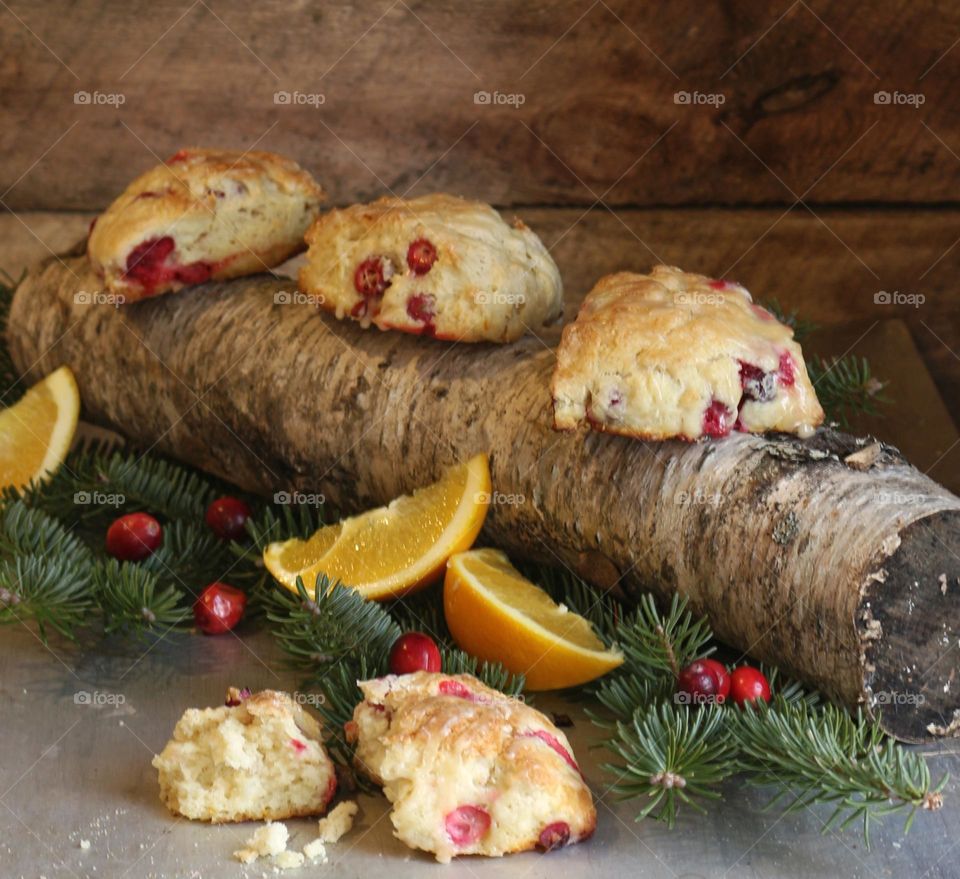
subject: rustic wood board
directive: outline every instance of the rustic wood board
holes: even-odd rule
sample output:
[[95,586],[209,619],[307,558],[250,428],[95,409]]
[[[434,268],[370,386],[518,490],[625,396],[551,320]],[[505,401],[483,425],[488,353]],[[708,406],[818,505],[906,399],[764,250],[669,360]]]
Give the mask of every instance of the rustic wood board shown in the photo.
[[[796,0],[786,1],[631,3],[626,0],[494,0],[471,4],[445,0],[335,0],[325,3],[141,0],[123,3],[9,0],[0,16],[0,151],[0,194],[13,209],[89,209],[99,207],[139,172],[182,146],[211,144],[287,152],[321,175],[336,203],[368,198],[384,192],[448,190],[505,204],[591,204],[598,196],[615,205],[811,203],[922,202],[953,200],[960,177],[960,123],[954,99],[960,65],[960,6],[941,2]],[[876,104],[877,91],[922,97],[923,103]],[[510,103],[475,103],[477,92],[517,97]],[[676,93],[709,96],[679,105]],[[274,103],[277,91],[292,95],[288,104]],[[95,96],[87,104],[75,103],[77,92]]]

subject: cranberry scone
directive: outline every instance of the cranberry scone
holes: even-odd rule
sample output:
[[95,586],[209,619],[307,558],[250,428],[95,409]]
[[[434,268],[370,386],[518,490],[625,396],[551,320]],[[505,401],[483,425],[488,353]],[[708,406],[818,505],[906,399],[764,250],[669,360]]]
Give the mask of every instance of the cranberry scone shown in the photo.
[[188,286],[260,272],[277,265],[305,248],[304,234],[318,214],[325,194],[309,173],[287,158],[268,152],[246,152],[198,148],[184,150],[135,179],[94,223],[88,241],[88,257],[109,291],[131,302]]
[[328,212],[318,219],[307,233],[307,263],[299,273],[300,290],[316,296],[323,306],[341,319],[348,317],[370,326],[466,342],[508,342],[559,318],[562,308],[562,285],[558,268],[538,236],[517,219],[509,226],[491,206],[438,193],[414,199],[384,198],[372,203]]
[[382,787],[392,805],[391,818],[397,837],[410,847],[433,853],[439,862],[449,862],[454,856],[470,854],[496,856],[537,848],[548,850],[588,839],[596,827],[596,810],[566,737],[541,712],[484,685],[472,676],[418,672],[401,676],[392,675],[359,683],[364,696],[346,729],[348,739],[356,742],[356,766]]
[[648,275],[623,272],[601,278],[585,299],[575,321],[564,328],[552,381],[555,428],[570,430],[585,422],[597,430],[646,439],[724,437],[733,430],[756,433],[779,430],[808,438],[825,417],[806,370],[801,348],[793,338],[793,331],[752,300],[743,286],[659,265]]
[[274,820],[322,814],[337,790],[335,769],[322,742],[320,724],[286,693],[268,690],[251,694],[231,688],[227,695],[227,704],[218,708],[188,709],[177,723],[172,738],[152,763],[159,773],[161,799],[172,812],[188,818],[219,823],[252,820]]

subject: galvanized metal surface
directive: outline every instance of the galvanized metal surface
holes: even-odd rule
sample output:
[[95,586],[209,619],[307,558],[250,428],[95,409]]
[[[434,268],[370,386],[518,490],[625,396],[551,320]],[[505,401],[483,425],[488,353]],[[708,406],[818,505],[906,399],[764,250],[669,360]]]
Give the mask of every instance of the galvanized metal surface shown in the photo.
[[[245,867],[230,858],[256,825],[209,826],[175,818],[160,804],[152,756],[164,746],[180,713],[187,707],[220,704],[227,685],[296,689],[299,676],[287,669],[266,631],[217,638],[172,634],[154,644],[101,641],[76,649],[55,641],[47,648],[22,625],[0,629],[0,877],[98,879],[121,877],[188,879],[274,875],[268,860]],[[634,823],[635,804],[616,802],[606,789],[612,778],[597,767],[603,751],[588,748],[599,736],[578,708],[540,697],[538,707],[567,711],[576,721],[568,733],[599,803],[597,835],[588,843],[544,856],[533,853],[494,859],[463,858],[444,868],[393,839],[385,801],[380,796],[360,796],[361,813],[353,833],[329,850],[330,862],[289,871],[286,876],[368,877],[389,872],[390,879],[433,874],[444,879],[538,879],[562,872],[575,877],[679,877],[690,879],[720,877],[929,877],[960,877],[960,742],[946,743],[932,764],[935,776],[951,770],[942,811],[918,815],[912,832],[902,838],[899,818],[889,819],[874,834],[869,852],[855,827],[842,834],[820,834],[830,809],[805,810],[783,818],[779,810],[761,811],[771,793],[747,788],[738,781],[727,786],[723,802],[711,806],[705,816],[687,809],[673,831],[652,820]],[[291,846],[299,848],[314,837],[315,821],[290,820]]]

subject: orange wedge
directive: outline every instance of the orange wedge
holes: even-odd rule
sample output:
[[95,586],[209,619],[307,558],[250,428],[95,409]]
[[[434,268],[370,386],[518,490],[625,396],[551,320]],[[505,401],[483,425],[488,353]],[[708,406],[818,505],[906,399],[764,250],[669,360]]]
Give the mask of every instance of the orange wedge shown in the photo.
[[0,486],[22,488],[32,482],[42,482],[58,469],[68,452],[77,427],[80,405],[79,393],[72,371],[64,365],[29,389],[16,404],[0,412]]
[[504,553],[491,549],[478,549],[456,555],[449,560],[444,586],[444,606],[446,622],[458,647],[479,659],[499,662],[512,672],[525,674],[527,690],[548,690],[575,686],[597,678],[622,664],[624,660],[620,651],[606,648],[587,620],[553,601],[547,593],[526,579],[512,566]]
[[297,576],[301,576],[308,591],[312,590],[318,574],[323,573],[333,582],[339,580],[372,600],[385,600],[412,592],[439,579],[450,556],[470,548],[481,529],[488,509],[491,487],[487,456],[481,453],[463,464],[452,467],[438,482],[396,499],[388,505],[322,528],[306,540],[295,539],[269,544],[263,554],[264,564],[278,582],[295,592]]

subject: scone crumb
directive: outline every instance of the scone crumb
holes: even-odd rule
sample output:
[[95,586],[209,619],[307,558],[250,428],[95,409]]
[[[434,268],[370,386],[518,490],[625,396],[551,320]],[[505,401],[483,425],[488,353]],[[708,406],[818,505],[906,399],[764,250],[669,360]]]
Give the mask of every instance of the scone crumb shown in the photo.
[[303,855],[311,860],[319,860],[321,863],[325,863],[327,859],[325,845],[323,840],[318,838],[306,844],[303,848]]
[[354,818],[358,811],[358,804],[354,801],[344,801],[339,804],[325,817],[318,821],[318,835],[320,841],[330,844],[335,843],[351,830],[354,822]]
[[274,862],[277,867],[282,870],[294,869],[302,866],[305,861],[305,857],[303,853],[288,850],[284,850],[277,854],[274,858]]
[[273,822],[269,821],[256,830],[250,838],[246,840],[244,848],[234,852],[234,857],[242,863],[247,864],[251,863],[259,857],[264,856],[278,855],[284,852],[289,835],[286,825],[280,822]]
[[79,844],[80,850],[88,850],[92,847],[90,841],[85,839],[81,839]]

